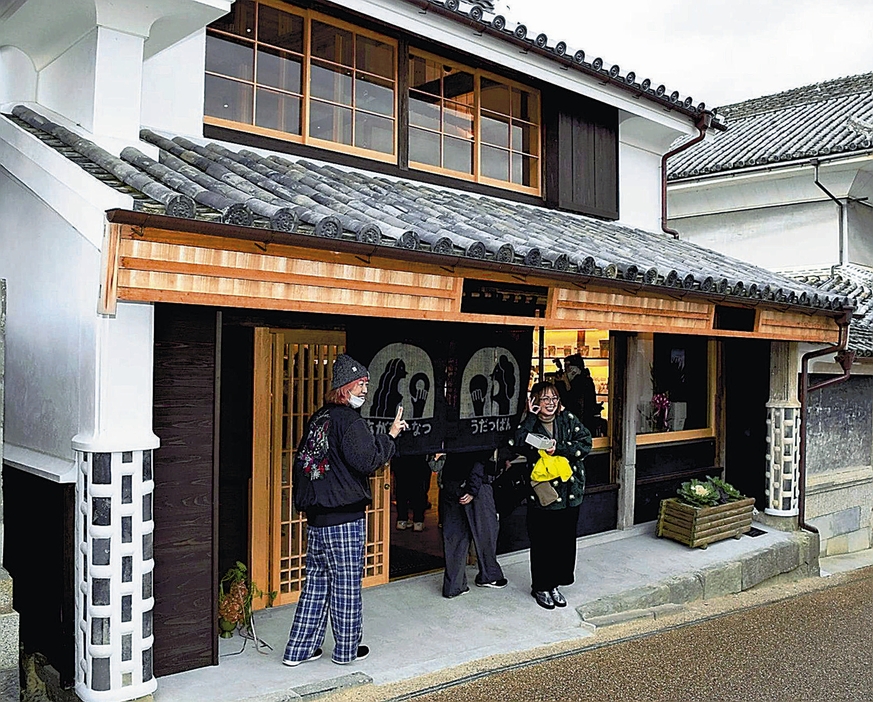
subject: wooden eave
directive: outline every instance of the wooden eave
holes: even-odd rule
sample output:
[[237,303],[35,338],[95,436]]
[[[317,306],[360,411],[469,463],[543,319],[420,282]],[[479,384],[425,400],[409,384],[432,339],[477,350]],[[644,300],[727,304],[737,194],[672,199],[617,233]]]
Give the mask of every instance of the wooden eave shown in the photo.
[[[718,296],[660,286],[647,286],[609,279],[426,252],[180,218],[117,209],[108,211],[103,254],[100,313],[114,315],[117,300],[205,305],[249,309],[268,309],[329,314],[471,322],[554,328],[599,328],[632,332],[660,332],[829,343],[838,342],[837,313],[796,306],[758,303],[754,332],[713,329]],[[461,312],[464,278],[546,287],[549,291],[546,313],[541,318]]]

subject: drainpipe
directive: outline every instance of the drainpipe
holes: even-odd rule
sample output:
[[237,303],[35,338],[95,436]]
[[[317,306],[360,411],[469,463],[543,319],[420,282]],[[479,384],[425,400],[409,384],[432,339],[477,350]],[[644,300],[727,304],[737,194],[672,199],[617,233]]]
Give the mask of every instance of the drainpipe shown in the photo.
[[[850,378],[850,372],[855,356],[855,352],[847,350],[850,322],[854,308],[847,308],[838,323],[840,330],[838,345],[808,352],[802,356],[801,373],[799,392],[799,397],[801,417],[801,424],[798,469],[798,527],[815,533],[819,533],[815,527],[805,522],[806,462],[806,451],[808,394],[813,391],[845,381]],[[835,360],[839,363],[843,370],[843,375],[809,386],[808,365],[811,359],[829,354],[836,352]]]
[[819,179],[819,169],[820,163],[819,159],[813,158],[808,162],[814,167],[815,171],[814,182],[829,198],[837,204],[839,211],[839,257],[840,265],[844,265],[847,261],[846,250],[846,244],[844,239],[845,231],[844,221],[845,215],[845,205],[822,184]]
[[663,155],[661,163],[661,207],[662,211],[661,222],[662,230],[666,233],[673,235],[674,239],[679,239],[679,232],[671,228],[667,224],[667,160],[671,157],[687,149],[703,140],[706,134],[706,130],[711,126],[713,115],[710,111],[703,112],[695,125],[699,132],[697,136],[681,144]]

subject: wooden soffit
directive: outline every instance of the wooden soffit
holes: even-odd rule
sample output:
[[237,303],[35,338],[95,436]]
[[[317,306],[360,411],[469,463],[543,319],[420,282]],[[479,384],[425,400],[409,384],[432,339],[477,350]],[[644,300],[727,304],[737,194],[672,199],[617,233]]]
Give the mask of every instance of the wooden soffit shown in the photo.
[[[205,305],[249,309],[268,309],[328,314],[472,322],[554,328],[596,328],[633,332],[657,332],[831,343],[838,342],[838,327],[833,316],[758,307],[754,331],[743,332],[713,329],[716,302],[678,290],[659,294],[651,290],[608,287],[608,281],[546,271],[539,275],[521,267],[347,242],[339,242],[302,235],[280,235],[294,244],[265,240],[279,235],[255,229],[241,237],[167,228],[165,218],[122,212],[131,219],[143,218],[145,225],[109,220],[104,241],[100,313],[114,315],[117,300]],[[548,304],[543,318],[461,312],[464,281],[467,277],[503,283],[524,284],[549,288]],[[192,229],[204,223],[188,222]],[[220,231],[225,225],[207,225]]]

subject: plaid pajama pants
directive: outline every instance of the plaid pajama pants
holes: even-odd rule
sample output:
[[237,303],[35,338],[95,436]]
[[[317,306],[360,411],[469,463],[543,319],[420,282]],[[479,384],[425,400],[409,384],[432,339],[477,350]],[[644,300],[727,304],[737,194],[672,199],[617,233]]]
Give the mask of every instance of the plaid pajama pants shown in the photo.
[[308,659],[324,641],[329,612],[335,643],[332,658],[336,663],[348,663],[355,659],[362,635],[362,604],[361,587],[363,571],[366,527],[364,518],[356,521],[328,527],[307,527],[308,543],[306,561],[306,579],[297,607],[284,654],[284,660],[301,661]]

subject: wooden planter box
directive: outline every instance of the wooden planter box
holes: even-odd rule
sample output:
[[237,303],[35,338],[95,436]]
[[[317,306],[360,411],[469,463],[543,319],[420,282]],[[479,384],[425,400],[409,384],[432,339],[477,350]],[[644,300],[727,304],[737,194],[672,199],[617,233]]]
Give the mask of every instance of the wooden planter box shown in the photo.
[[712,507],[694,507],[681,502],[677,497],[661,500],[657,529],[657,537],[667,537],[692,547],[706,548],[710,543],[731,537],[738,538],[751,529],[755,498],[750,498]]

